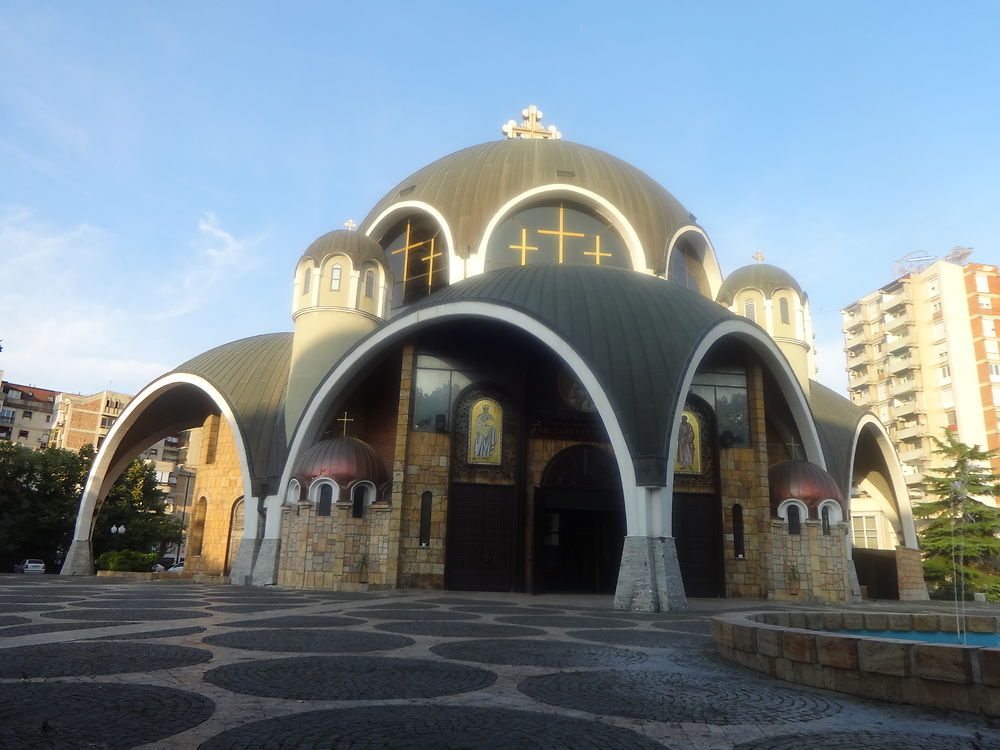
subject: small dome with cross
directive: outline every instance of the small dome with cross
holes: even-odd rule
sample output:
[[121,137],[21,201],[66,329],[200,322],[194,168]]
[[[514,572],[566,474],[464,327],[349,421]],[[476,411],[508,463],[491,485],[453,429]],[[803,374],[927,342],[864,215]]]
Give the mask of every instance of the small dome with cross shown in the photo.
[[370,482],[379,490],[387,483],[389,476],[384,464],[369,444],[359,439],[347,436],[342,436],[329,439],[321,440],[300,455],[293,469],[293,475],[304,487],[308,487],[315,479],[322,477],[331,479],[343,490],[349,490],[354,484],[364,481]]

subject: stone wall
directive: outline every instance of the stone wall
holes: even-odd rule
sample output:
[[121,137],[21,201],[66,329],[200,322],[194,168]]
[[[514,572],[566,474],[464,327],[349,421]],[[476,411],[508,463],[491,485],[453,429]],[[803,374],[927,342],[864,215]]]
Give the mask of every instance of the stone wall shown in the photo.
[[900,600],[928,600],[929,596],[923,575],[922,558],[920,550],[903,547],[897,547],[895,553],[899,596]]
[[850,601],[851,595],[846,542],[850,530],[847,523],[831,524],[830,535],[823,535],[820,521],[810,520],[801,523],[802,534],[789,534],[787,525],[781,519],[774,519],[771,524],[771,538],[772,560],[769,598],[781,600],[824,601]]

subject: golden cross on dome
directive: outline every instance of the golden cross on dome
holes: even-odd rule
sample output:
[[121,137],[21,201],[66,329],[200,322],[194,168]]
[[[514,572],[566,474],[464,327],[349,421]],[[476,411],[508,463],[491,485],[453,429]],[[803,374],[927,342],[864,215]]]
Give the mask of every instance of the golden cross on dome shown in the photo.
[[411,244],[410,239],[410,234],[411,226],[408,220],[406,228],[404,247],[391,251],[391,254],[404,253],[403,280],[405,282],[409,280],[408,267],[409,251],[425,245],[427,241],[425,240]]
[[752,257],[758,264],[764,262],[765,256],[757,249]]
[[521,227],[521,240],[520,245],[510,244],[509,248],[516,251],[520,251],[521,255],[521,265],[526,266],[526,257],[527,251],[536,251],[540,248],[536,246],[528,246],[526,243],[526,236],[528,229]]
[[428,262],[428,289],[430,290],[433,282],[434,258],[441,257],[444,255],[440,252],[435,252],[436,238],[432,237],[430,240],[430,247],[428,255],[420,259],[421,261]]
[[564,262],[564,237],[585,237],[583,233],[570,232],[564,231],[564,206],[560,203],[559,212],[559,230],[537,230],[539,234],[549,234],[558,236],[558,263],[561,264]]
[[346,436],[346,432],[348,423],[356,420],[348,417],[348,413],[346,409],[342,417],[337,419],[336,421],[341,422],[343,426],[343,436]]
[[343,224],[348,230],[353,231],[357,226],[353,219],[349,219]]
[[527,139],[561,139],[562,135],[557,129],[555,125],[551,125],[546,128],[539,123],[544,114],[534,104],[522,110],[522,122],[518,125],[516,121],[512,119],[502,126],[501,131],[508,139],[522,138]]
[[595,247],[593,252],[588,251],[584,251],[583,255],[593,257],[595,258],[595,265],[601,265],[601,257],[612,257],[613,254],[609,252],[605,253],[602,253],[600,247],[600,235],[595,235]]

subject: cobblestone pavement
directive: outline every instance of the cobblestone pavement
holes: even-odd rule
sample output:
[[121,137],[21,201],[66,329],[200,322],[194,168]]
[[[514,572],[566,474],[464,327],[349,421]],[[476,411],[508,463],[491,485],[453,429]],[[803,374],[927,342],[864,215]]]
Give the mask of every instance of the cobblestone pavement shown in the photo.
[[[0,575],[0,748],[54,750],[83,748],[165,750],[254,748],[692,748],[699,750],[924,750],[1000,750],[1000,720],[874,702],[768,679],[717,657],[708,638],[710,616],[723,611],[829,607],[742,600],[693,600],[687,613],[649,615],[612,611],[609,597],[397,591],[362,594],[241,588],[181,581],[136,582],[90,578]],[[835,608],[892,611],[944,611],[938,603],[879,602]]]

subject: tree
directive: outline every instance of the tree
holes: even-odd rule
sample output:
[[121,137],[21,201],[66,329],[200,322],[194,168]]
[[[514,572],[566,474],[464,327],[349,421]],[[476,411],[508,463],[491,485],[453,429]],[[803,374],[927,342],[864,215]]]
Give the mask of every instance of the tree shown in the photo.
[[980,449],[978,445],[969,446],[958,440],[953,432],[945,430],[945,440],[934,438],[936,445],[935,452],[949,464],[943,468],[931,469],[937,476],[926,477],[927,492],[938,499],[914,505],[914,513],[919,517],[928,519],[919,532],[924,560],[924,575],[934,597],[949,598],[970,598],[973,592],[983,592],[991,602],[1000,600],[1000,509],[982,502],[976,497],[996,497],[1000,492],[1000,474],[993,473],[990,467],[994,452]]
[[[143,552],[162,551],[166,544],[177,538],[180,533],[179,522],[165,511],[164,494],[158,487],[155,470],[152,465],[135,458],[114,484],[98,510],[93,536],[94,558],[107,551],[127,549]],[[125,526],[124,534],[112,534],[110,528]]]

